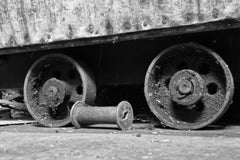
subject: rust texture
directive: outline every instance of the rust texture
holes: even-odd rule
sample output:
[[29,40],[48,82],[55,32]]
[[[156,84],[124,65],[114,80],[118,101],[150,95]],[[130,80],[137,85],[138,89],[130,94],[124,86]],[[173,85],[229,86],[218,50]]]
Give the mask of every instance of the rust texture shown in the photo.
[[58,41],[105,36],[126,33],[156,29],[199,24],[227,19],[238,19],[240,15],[240,0],[154,0],[150,1],[144,0],[16,0],[12,1],[6,0],[0,0],[0,48],[23,46],[38,44],[44,44]]
[[213,51],[204,46],[193,43],[185,43],[173,46],[163,51],[153,60],[148,69],[145,79],[145,87],[144,91],[147,102],[151,110],[160,121],[165,125],[173,128],[189,130],[202,128],[212,123],[222,116],[227,110],[232,102],[234,91],[234,84],[232,75],[228,67],[221,57],[219,56]]
[[45,126],[53,127],[57,127],[64,126],[70,123],[70,108],[76,101],[80,100],[89,104],[93,104],[95,97],[96,93],[96,89],[94,81],[90,74],[87,68],[81,66],[75,61],[71,58],[62,54],[52,54],[44,56],[36,61],[29,70],[25,79],[24,86],[24,100],[27,106],[29,112],[36,121]]

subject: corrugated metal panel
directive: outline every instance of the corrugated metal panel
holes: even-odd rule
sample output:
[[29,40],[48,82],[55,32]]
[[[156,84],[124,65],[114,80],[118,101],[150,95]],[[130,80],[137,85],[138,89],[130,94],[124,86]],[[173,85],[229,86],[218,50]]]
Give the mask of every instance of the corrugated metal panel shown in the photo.
[[189,25],[227,19],[238,19],[240,16],[240,0],[0,0],[0,48],[12,47],[46,43],[58,41],[111,35],[155,29]]

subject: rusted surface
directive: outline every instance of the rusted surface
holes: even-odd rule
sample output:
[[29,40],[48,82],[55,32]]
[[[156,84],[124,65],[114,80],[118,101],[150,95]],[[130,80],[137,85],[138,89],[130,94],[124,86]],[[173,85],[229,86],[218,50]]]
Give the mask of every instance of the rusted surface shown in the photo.
[[32,67],[30,68],[25,80],[24,89],[24,97],[28,110],[36,121],[40,123],[45,126],[57,127],[61,126],[65,126],[71,122],[70,115],[70,110],[72,106],[77,100],[81,100],[88,103],[92,104],[94,101],[96,93],[96,89],[94,81],[87,70],[71,58],[67,56],[60,54],[52,54],[50,55],[44,56],[34,63]]
[[168,87],[173,101],[179,105],[190,106],[194,104],[199,101],[202,96],[204,87],[202,78],[201,77],[198,73],[191,70],[184,69],[175,73],[172,77],[169,84],[169,87]]
[[102,124],[117,124],[120,130],[126,130],[131,129],[132,124],[134,116],[133,115],[133,110],[131,105],[129,102],[125,101],[120,102],[117,106],[99,107],[98,106],[92,107],[87,105],[80,101],[77,101],[73,106],[70,114],[72,121],[73,125],[77,128],[81,128],[81,125]]
[[[180,129],[198,129],[207,126],[222,116],[232,102],[234,87],[233,78],[229,69],[225,62],[213,51],[203,46],[191,43],[184,44],[176,45],[165,50],[156,57],[150,65],[145,78],[145,94],[149,107],[162,123],[170,127]],[[178,93],[177,88],[179,86],[178,81],[185,80],[185,78],[192,82],[192,87],[188,87],[192,90],[181,88]],[[185,82],[182,84],[189,84]]]
[[66,99],[66,97],[70,97],[71,96],[69,91],[67,89],[71,87],[67,87],[67,83],[63,81],[61,81],[55,78],[50,78],[52,79],[47,80],[42,87],[42,88],[39,94],[39,98],[41,102],[39,103],[44,104],[53,110],[57,110],[58,106],[59,106],[64,103],[64,102]]
[[82,38],[98,37],[115,35],[125,33],[129,33],[141,31],[148,31],[154,29],[166,28],[190,25],[216,21],[227,19],[238,19],[240,15],[240,2],[237,0],[215,0],[211,1],[205,0],[170,0],[155,0],[151,1],[143,0],[137,0],[133,1],[125,0],[67,0],[19,0],[13,1],[1,0],[0,5],[0,48],[23,46],[37,44],[45,44],[58,41],[71,40]]

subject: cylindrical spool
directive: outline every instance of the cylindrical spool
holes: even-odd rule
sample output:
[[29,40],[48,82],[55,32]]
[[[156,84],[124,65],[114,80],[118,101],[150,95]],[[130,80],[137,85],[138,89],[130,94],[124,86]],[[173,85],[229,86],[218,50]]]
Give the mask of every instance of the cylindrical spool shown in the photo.
[[72,121],[73,125],[77,128],[81,128],[81,125],[102,124],[117,124],[120,129],[122,130],[126,130],[130,129],[133,121],[133,113],[132,106],[127,101],[123,101],[118,104],[117,106],[101,107],[96,107],[98,106],[92,107],[80,101],[77,101],[73,106],[70,114]]

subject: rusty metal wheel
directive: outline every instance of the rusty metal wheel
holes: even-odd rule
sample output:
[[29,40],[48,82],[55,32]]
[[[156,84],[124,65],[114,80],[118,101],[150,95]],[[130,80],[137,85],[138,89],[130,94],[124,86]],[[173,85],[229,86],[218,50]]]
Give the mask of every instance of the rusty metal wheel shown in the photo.
[[65,126],[71,122],[70,113],[71,108],[73,104],[77,101],[82,101],[88,104],[93,104],[95,99],[96,93],[96,88],[94,80],[86,67],[81,64],[80,65],[70,57],[60,54],[50,54],[43,57],[39,59],[33,64],[29,70],[25,79],[24,86],[24,97],[28,110],[35,120],[41,124],[45,126],[56,127]]
[[234,84],[232,75],[228,67],[221,57],[219,56],[213,51],[203,46],[192,43],[188,43],[184,44],[176,45],[165,50],[154,59],[148,69],[145,79],[144,93],[148,104],[151,110],[160,121],[167,126],[178,129],[198,129],[207,126],[222,116],[229,106],[231,104],[234,91]]

